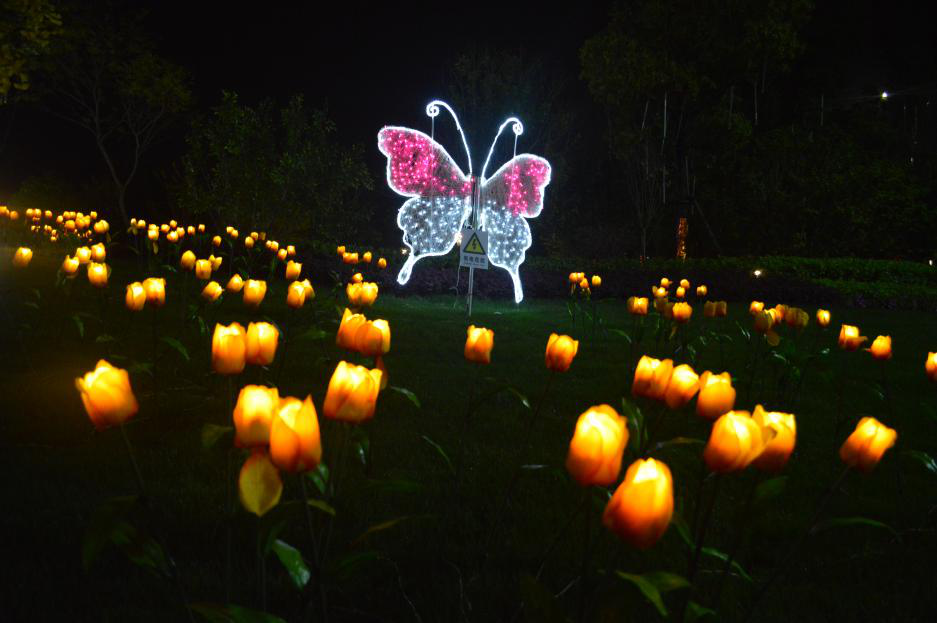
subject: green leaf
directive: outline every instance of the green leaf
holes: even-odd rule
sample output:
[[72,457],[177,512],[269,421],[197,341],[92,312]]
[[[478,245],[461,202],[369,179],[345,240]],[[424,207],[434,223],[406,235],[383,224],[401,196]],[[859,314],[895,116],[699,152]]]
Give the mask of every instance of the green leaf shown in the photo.
[[812,535],[831,529],[856,526],[865,526],[885,530],[896,536],[898,535],[897,531],[888,525],[882,522],[868,518],[856,516],[856,517],[835,518],[823,521],[818,523],[811,528],[810,533]]
[[407,520],[412,519],[417,516],[404,516],[384,521],[369,527],[359,536],[350,543],[353,545],[358,545],[374,534],[387,530]]
[[37,312],[39,309],[39,304],[35,302],[31,301],[25,301],[21,303],[24,307],[36,310]]
[[202,427],[201,438],[203,448],[208,449],[212,448],[218,441],[221,437],[229,433],[233,432],[233,427],[229,426],[225,426],[208,423]]
[[614,328],[610,328],[609,332],[617,335],[623,338],[628,345],[631,345],[632,341],[631,335],[623,330]]
[[717,613],[711,609],[703,606],[694,601],[690,601],[687,605],[687,609],[684,616],[684,623],[692,623],[704,617],[711,616],[715,617]]
[[649,572],[642,574],[645,579],[653,584],[661,594],[684,588],[688,588],[690,584],[683,576],[669,572],[661,571]]
[[656,449],[662,449],[671,447],[692,446],[700,446],[706,444],[703,440],[695,438],[684,437],[680,436],[666,441],[658,442],[655,446]]
[[926,452],[917,450],[905,450],[902,454],[917,461],[928,471],[933,475],[937,475],[937,461]]
[[693,548],[694,546],[694,541],[691,535],[689,526],[682,514],[675,512],[672,517],[672,524],[681,538],[688,547]]
[[443,459],[453,475],[455,475],[456,471],[449,457],[442,447],[437,443],[425,435],[421,435],[421,438],[434,449]]
[[297,339],[300,340],[317,340],[327,338],[330,334],[322,329],[317,327],[312,327],[298,336]]
[[340,580],[347,580],[356,574],[362,568],[366,565],[381,559],[381,554],[374,550],[364,550],[351,552],[340,558],[335,564],[335,569],[334,574]]
[[135,362],[128,368],[128,372],[133,375],[140,374],[147,374],[153,377],[153,371],[154,365],[150,362]]
[[74,314],[70,316],[72,320],[76,326],[79,338],[84,338],[84,324],[81,318],[78,314]]
[[98,343],[107,343],[115,341],[117,339],[113,336],[108,334],[101,334],[96,337],[95,342]]
[[320,494],[325,494],[326,489],[329,478],[329,469],[326,464],[321,463],[314,469],[306,472],[306,477],[310,479],[313,482]]
[[198,614],[210,623],[286,623],[283,619],[271,614],[246,608],[235,604],[221,604],[203,602],[189,604],[189,609]]
[[278,538],[272,545],[272,549],[288,573],[294,585],[298,589],[302,589],[309,581],[311,577],[311,573],[299,550],[293,547]]
[[631,574],[620,571],[615,572],[618,577],[633,584],[652,605],[654,605],[661,617],[667,618],[668,613],[659,590],[656,586],[642,575]]
[[391,385],[387,388],[398,393],[399,393],[408,399],[417,409],[421,409],[421,403],[417,396],[410,390],[402,387]]
[[788,480],[788,476],[784,475],[761,482],[756,488],[754,494],[754,505],[760,505],[779,496],[784,489]]
[[331,516],[335,516],[336,512],[334,508],[330,505],[324,501],[316,499],[309,499],[307,502],[309,506]]
[[144,531],[133,524],[130,517],[137,502],[137,496],[125,496],[107,500],[94,512],[84,535],[82,546],[82,560],[85,571],[91,567],[105,547],[112,545],[120,549],[132,563],[164,577],[169,577],[169,563],[165,553],[160,545]]
[[[702,554],[715,558],[724,563],[729,559],[727,554],[717,549],[710,547],[703,547],[701,550]],[[733,560],[731,567],[738,575],[749,582],[753,582],[753,578],[748,573],[737,561]]]
[[168,345],[178,352],[187,362],[191,360],[187,349],[178,339],[171,337],[167,336],[163,336],[159,339]]

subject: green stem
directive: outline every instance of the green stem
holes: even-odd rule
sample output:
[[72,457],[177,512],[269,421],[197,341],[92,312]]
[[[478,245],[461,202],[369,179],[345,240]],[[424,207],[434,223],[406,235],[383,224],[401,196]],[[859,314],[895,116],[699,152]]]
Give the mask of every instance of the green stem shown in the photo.
[[[728,577],[728,574],[744,539],[746,525],[741,521],[737,521],[738,526],[733,543],[730,548],[727,559],[717,581],[717,586],[712,603],[713,608],[718,611],[720,604],[720,599]],[[755,493],[761,480],[759,477],[755,477],[752,482],[749,492],[740,517],[743,520],[750,515],[754,502]]]
[[584,521],[584,533],[583,546],[582,565],[580,577],[581,588],[580,593],[579,616],[579,621],[585,621],[586,609],[590,583],[589,572],[589,568],[591,548],[591,517],[588,511],[588,504],[591,488],[589,487],[583,487],[583,505],[586,511],[583,513]]
[[136,460],[132,446],[125,430],[125,427],[122,423],[119,427],[124,444],[128,454],[137,483],[141,498],[146,498],[146,493],[141,471]]
[[326,595],[322,575],[322,566],[323,561],[321,560],[311,512],[305,474],[300,474],[299,477],[303,498],[303,502],[309,536],[313,554],[313,567],[314,577],[311,581],[317,585],[319,596],[320,618],[323,622],[327,621],[327,606]]
[[275,378],[275,385],[279,386],[279,380],[285,366],[285,362],[291,337],[291,325],[297,310],[294,307],[288,314],[284,329],[283,340],[283,349],[281,355],[280,360]]

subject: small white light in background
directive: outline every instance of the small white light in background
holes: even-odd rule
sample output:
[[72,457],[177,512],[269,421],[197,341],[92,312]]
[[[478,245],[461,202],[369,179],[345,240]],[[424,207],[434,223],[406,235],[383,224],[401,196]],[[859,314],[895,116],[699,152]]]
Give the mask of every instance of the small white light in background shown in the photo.
[[932,259],[927,263],[931,266],[934,266],[934,260]]
[[756,278],[761,276],[762,274],[762,270],[760,269],[755,269],[752,274],[756,277]]
[[402,248],[401,250],[401,254],[403,255],[407,255],[409,250],[406,248]]
[[887,91],[883,91],[881,94],[881,99],[884,100],[885,100],[889,97],[889,93]]

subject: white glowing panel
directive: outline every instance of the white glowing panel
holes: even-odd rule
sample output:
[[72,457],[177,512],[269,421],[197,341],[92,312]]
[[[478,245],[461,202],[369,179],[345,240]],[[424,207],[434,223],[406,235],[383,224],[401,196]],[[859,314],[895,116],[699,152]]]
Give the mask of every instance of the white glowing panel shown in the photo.
[[[384,127],[378,135],[378,148],[388,158],[387,183],[397,193],[408,198],[398,212],[397,224],[404,231],[403,242],[411,251],[398,276],[398,283],[407,284],[414,264],[422,257],[447,254],[453,248],[464,223],[468,221],[472,211],[472,167],[467,142],[455,114],[447,104],[435,100],[427,108],[427,114],[435,119],[441,106],[452,113],[468,158],[468,176],[463,172],[444,148],[431,137],[416,130],[400,127]],[[529,154],[516,155],[516,139],[524,130],[519,120],[511,117],[501,125],[490,149],[479,180],[480,188],[477,221],[479,229],[488,232],[488,256],[491,263],[508,271],[512,278],[516,303],[524,299],[519,269],[532,242],[530,229],[525,219],[537,217],[542,210],[544,189],[550,181],[551,167],[545,159]],[[485,173],[498,138],[508,124],[512,124],[515,141],[515,156],[487,179]]]

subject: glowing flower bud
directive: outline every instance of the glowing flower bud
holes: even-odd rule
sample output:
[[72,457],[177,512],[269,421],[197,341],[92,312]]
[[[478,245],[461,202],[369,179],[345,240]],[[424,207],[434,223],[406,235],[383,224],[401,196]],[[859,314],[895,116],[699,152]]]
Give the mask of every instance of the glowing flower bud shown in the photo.
[[382,257],[378,259],[377,265],[379,269],[385,269],[387,265],[387,260]]
[[723,300],[724,301],[716,301],[716,317],[727,317],[727,302]]
[[545,364],[547,369],[556,372],[567,372],[578,351],[579,342],[567,335],[559,335],[555,333],[551,333],[546,347],[545,358]]
[[372,251],[368,251],[363,253],[362,257],[362,261],[366,263],[370,263],[372,259]]
[[252,249],[254,246],[255,242],[255,238],[251,236],[247,236],[244,240],[244,246],[248,249]]
[[674,304],[672,311],[673,319],[678,323],[683,324],[689,321],[693,311],[691,305],[688,303],[682,302],[678,302]]
[[294,245],[291,244],[286,247],[287,251],[287,255],[290,257],[294,257],[296,253],[296,250]]
[[820,327],[826,328],[830,323],[831,319],[831,315],[829,311],[822,309],[818,309],[816,313],[816,317],[817,323]]
[[339,245],[336,250],[338,255],[344,256],[346,252],[346,246],[344,245]]
[[372,321],[367,321],[357,329],[354,339],[355,350],[367,357],[378,357],[389,352],[391,341],[391,335],[389,324],[386,320],[379,319]]
[[135,282],[128,285],[126,290],[125,303],[128,310],[133,311],[139,311],[143,309],[146,302],[146,293],[141,282]]
[[854,351],[858,349],[861,344],[867,341],[868,337],[859,335],[859,329],[855,326],[843,324],[839,335],[838,342],[840,348],[849,351]]
[[113,425],[120,425],[138,412],[138,404],[131,387],[128,372],[123,369],[112,366],[104,359],[98,361],[94,371],[86,373],[83,377],[76,379],[76,386],[80,394],[86,412],[96,428],[102,430]]
[[280,399],[277,411],[274,416],[270,432],[270,455],[273,462],[279,469],[292,473],[308,471],[316,467],[321,460],[322,451],[319,426],[316,411],[310,395],[304,401],[291,397],[285,397]]
[[180,258],[180,267],[184,270],[193,270],[195,266],[197,258],[194,252],[190,250],[186,250]]
[[198,233],[204,233],[206,228],[204,224],[198,224],[197,229]]
[[277,252],[277,256],[280,261],[286,261],[288,254],[286,248],[282,248]]
[[660,286],[664,288],[669,288],[672,282],[667,277],[663,277],[660,281]]
[[743,470],[762,453],[767,442],[773,438],[774,432],[770,429],[764,429],[753,420],[749,412],[741,411],[730,411],[717,419],[713,425],[708,442],[702,457],[711,472],[724,473]]
[[283,486],[279,473],[267,454],[262,452],[254,452],[245,462],[240,471],[238,481],[239,498],[243,507],[249,512],[261,517],[277,505],[281,497]]
[[674,367],[672,374],[664,394],[664,400],[668,407],[673,410],[679,409],[690,401],[697,392],[699,388],[699,377],[689,365],[684,364]]
[[19,247],[16,251],[13,258],[13,265],[18,268],[24,268],[29,264],[33,256],[33,252],[30,248],[24,247]]
[[890,336],[879,335],[873,342],[871,346],[868,350],[872,355],[874,359],[883,361],[891,359],[892,355],[892,340]]
[[209,302],[214,302],[220,297],[224,290],[218,282],[214,281],[210,281],[202,290],[201,295],[203,299]]
[[362,314],[358,314],[352,313],[350,309],[346,308],[343,314],[336,337],[336,344],[340,347],[349,350],[356,350],[356,336],[359,329],[367,323],[366,317]]
[[346,264],[357,264],[359,261],[358,253],[357,252],[353,253],[343,253],[343,262]]
[[618,414],[611,406],[604,404],[591,407],[578,418],[573,436],[570,442],[566,463],[567,469],[575,480],[582,486],[600,485],[605,486],[616,482],[621,466],[622,456],[629,437],[626,419]]
[[925,372],[928,377],[933,381],[937,382],[937,352],[929,352],[925,361]]
[[878,463],[886,451],[894,445],[897,437],[896,431],[883,424],[873,417],[863,417],[857,425],[853,433],[849,436],[840,449],[840,457],[843,462],[864,472],[870,472]]
[[253,322],[248,325],[246,340],[246,362],[255,365],[266,366],[271,364],[274,360],[278,342],[279,331],[275,326],[267,322]]
[[233,239],[237,239],[239,236],[239,231],[236,229],[232,228],[230,232],[229,231],[229,236]]
[[309,279],[308,278],[299,283],[303,285],[305,292],[305,297],[306,301],[315,299],[315,292],[313,288]]
[[591,279],[591,286],[594,287],[600,287],[602,283],[602,281],[601,276],[597,275],[593,275]]
[[355,283],[362,283],[363,281],[363,277],[362,273],[359,272],[352,275],[352,282]]
[[62,273],[69,277],[73,277],[76,274],[80,264],[77,258],[66,255],[65,259],[64,259],[60,269]]
[[195,263],[195,275],[200,280],[208,280],[211,278],[212,268],[211,260],[206,259],[197,259]]
[[777,304],[774,309],[776,311],[775,318],[775,324],[779,323],[785,320],[788,314],[789,308],[787,305],[781,304]]
[[648,299],[645,297],[637,297],[631,296],[627,301],[627,311],[633,315],[637,315],[646,316],[648,312]]
[[229,280],[226,286],[227,291],[231,293],[240,293],[244,285],[243,280],[239,274],[235,273]]
[[104,262],[106,258],[106,249],[102,242],[91,246],[91,257],[93,261],[98,262]]
[[215,247],[220,247],[221,243],[222,243],[222,239],[220,235],[215,235],[212,239],[212,245]]
[[215,372],[221,374],[238,374],[243,371],[246,363],[246,333],[243,326],[236,322],[228,326],[216,324],[212,342],[212,367]]
[[636,366],[631,394],[658,400],[663,400],[668,385],[673,371],[673,363],[672,359],[659,360],[643,355]]
[[704,317],[709,318],[714,318],[716,315],[716,302],[706,301],[704,304]]
[[603,524],[625,542],[639,549],[647,549],[654,545],[665,533],[672,518],[674,506],[672,475],[666,463],[650,458],[646,460],[639,459],[630,465],[623,480],[608,503],[602,517]]
[[[759,333],[765,334],[770,330],[771,330],[774,324],[774,315],[768,312],[763,311],[754,316],[754,329]],[[774,311],[773,309],[768,311]]]
[[236,405],[232,415],[235,428],[235,444],[239,447],[254,447],[266,445],[269,441],[271,427],[274,415],[279,403],[279,397],[277,388],[257,385],[247,385],[240,390]]
[[377,284],[373,282],[364,282],[360,283],[349,283],[346,287],[346,294],[351,305],[355,307],[367,307],[373,305],[377,298],[379,289]]
[[109,267],[105,264],[101,263],[91,262],[88,267],[88,279],[92,286],[103,288],[107,286],[109,273]]
[[325,417],[356,423],[373,417],[377,397],[380,390],[382,374],[380,369],[368,369],[362,366],[356,366],[340,360],[330,380],[323,409]]
[[764,311],[764,303],[760,301],[755,301],[753,300],[750,304],[750,311],[749,309],[751,315],[756,316]]
[[579,287],[583,290],[589,290],[589,283],[588,281],[584,276],[579,283]]
[[85,247],[78,247],[76,250],[75,255],[78,259],[80,264],[84,265],[90,262],[91,258],[91,251],[89,247],[83,246]]
[[290,280],[297,280],[302,270],[302,263],[297,262],[290,260],[287,264],[285,268],[285,279]]
[[651,289],[653,296],[657,299],[665,299],[668,295],[668,291],[665,287],[661,286],[659,287],[652,287]]
[[698,297],[703,297],[707,296],[708,292],[708,287],[705,285],[701,285],[696,288],[696,293]]
[[191,225],[189,225],[186,229],[186,233],[191,236],[195,235],[196,231],[195,226]]
[[686,291],[684,287],[680,286],[676,289],[676,297],[681,299],[685,297],[685,293]]
[[243,301],[245,305],[255,308],[260,305],[266,293],[267,286],[265,281],[250,279],[243,284]]
[[146,293],[147,303],[157,307],[162,307],[165,302],[165,278],[147,278],[141,283]]
[[752,418],[762,429],[769,428],[774,431],[774,436],[766,445],[763,451],[751,464],[758,469],[770,472],[777,472],[782,470],[787,463],[796,445],[796,423],[794,415],[785,413],[765,411],[761,405],[757,405],[754,410]]
[[489,364],[492,350],[494,343],[494,331],[486,328],[470,325],[467,330],[467,338],[464,349],[464,355],[467,360],[477,363],[484,364]]
[[297,281],[293,281],[288,287],[287,292],[287,305],[293,309],[299,309],[304,305],[305,299],[305,288],[301,282]]
[[732,386],[730,373],[726,372],[717,375],[705,370],[699,379],[699,391],[696,410],[697,415],[706,419],[714,420],[733,409],[736,396],[736,391]]

